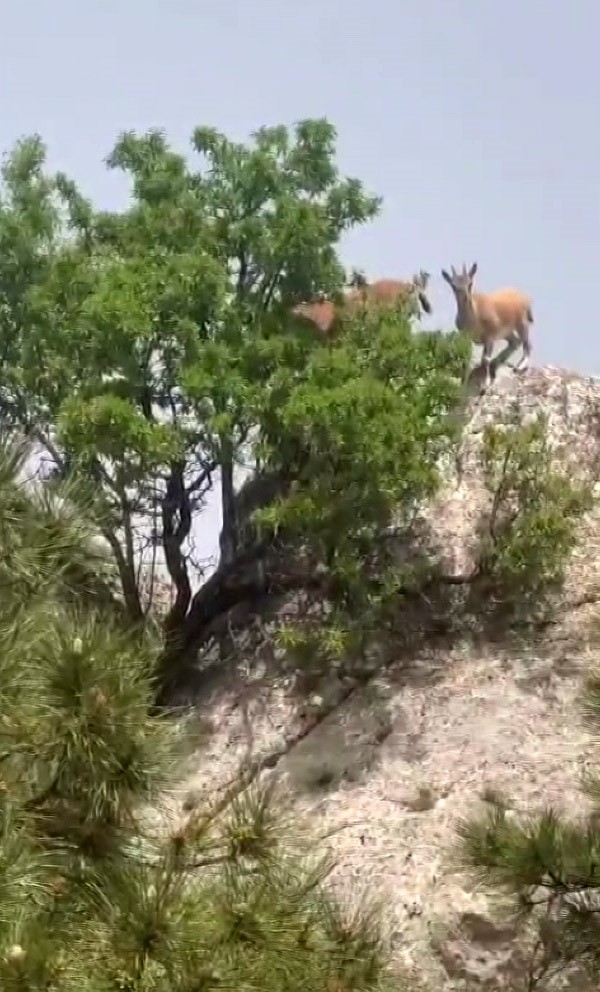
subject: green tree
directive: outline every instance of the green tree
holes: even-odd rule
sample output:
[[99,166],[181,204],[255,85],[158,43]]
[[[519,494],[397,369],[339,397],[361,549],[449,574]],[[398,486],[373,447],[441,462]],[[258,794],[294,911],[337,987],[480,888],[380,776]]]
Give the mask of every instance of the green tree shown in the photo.
[[[467,339],[455,334],[414,332],[409,311],[402,306],[345,317],[337,346],[314,350],[284,404],[265,402],[263,439],[269,447],[267,462],[291,478],[291,485],[254,518],[270,532],[281,532],[307,555],[306,582],[316,581],[318,594],[325,594],[335,609],[325,624],[318,618],[316,640],[306,627],[304,649],[336,657],[361,648],[375,631],[380,639],[387,623],[402,610],[403,596],[430,573],[424,560],[412,569],[401,563],[397,547],[411,543],[415,513],[440,483],[440,462],[457,438],[457,424],[452,414],[457,406],[470,349]],[[296,642],[296,630],[288,646]]]
[[152,675],[160,647],[149,629],[127,630],[110,598],[113,566],[95,540],[95,524],[69,510],[68,490],[25,489],[16,479],[26,453],[5,444],[0,454],[0,900],[0,987],[8,992],[192,992],[225,989],[272,992],[338,992],[394,988],[379,924],[373,912],[347,913],[331,900],[323,885],[331,866],[329,859],[305,855],[309,845],[274,804],[273,788],[245,790],[243,778],[231,789],[228,804],[194,811],[181,818],[168,815],[168,800],[179,772],[178,761],[192,743],[184,722],[151,715]]
[[[152,564],[160,548],[176,595],[166,621],[165,672],[197,641],[215,617],[234,602],[301,579],[271,574],[264,554],[282,528],[304,549],[329,580],[345,611],[382,599],[382,582],[377,579],[366,600],[358,590],[365,577],[365,550],[394,507],[403,526],[417,501],[435,487],[434,457],[452,433],[447,413],[456,401],[468,348],[459,336],[413,335],[408,312],[377,314],[349,321],[334,341],[326,341],[289,313],[292,305],[319,292],[336,295],[345,277],[336,249],[343,233],[375,216],[380,201],[366,194],[358,180],[340,178],[335,163],[335,130],[324,119],[300,122],[292,134],[282,127],[260,129],[249,146],[233,142],[213,129],[197,128],[192,143],[202,159],[199,171],[191,171],[184,156],[171,150],[160,132],[122,135],[107,162],[124,171],[133,184],[132,202],[124,212],[98,212],[67,177],[45,173],[43,144],[35,137],[19,144],[5,162],[0,215],[0,303],[5,334],[0,395],[4,420],[34,436],[59,476],[75,478],[87,493],[93,488],[102,531],[113,552],[129,616],[136,623],[146,612],[140,589],[140,560]],[[221,560],[216,574],[194,594],[191,531],[212,488],[219,487],[222,511]],[[233,469],[243,463],[274,481],[259,540],[242,545]],[[391,588],[395,581],[386,567],[384,586]]]

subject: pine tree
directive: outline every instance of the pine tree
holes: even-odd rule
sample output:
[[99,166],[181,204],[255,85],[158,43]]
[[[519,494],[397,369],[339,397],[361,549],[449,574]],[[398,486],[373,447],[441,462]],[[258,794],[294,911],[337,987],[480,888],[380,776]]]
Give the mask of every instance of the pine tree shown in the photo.
[[94,522],[85,520],[80,501],[74,512],[65,487],[41,485],[34,489],[19,481],[28,452],[5,443],[0,451],[0,933],[0,988],[5,992],[198,992],[218,989],[339,992],[390,988],[385,947],[376,917],[368,911],[348,917],[328,895],[323,884],[331,867],[327,857],[309,857],[276,802],[272,786],[236,791],[226,809],[201,809],[176,822],[166,802],[191,739],[183,722],[151,714],[153,672],[160,646],[151,629],[127,626],[114,599],[112,566],[95,537]]

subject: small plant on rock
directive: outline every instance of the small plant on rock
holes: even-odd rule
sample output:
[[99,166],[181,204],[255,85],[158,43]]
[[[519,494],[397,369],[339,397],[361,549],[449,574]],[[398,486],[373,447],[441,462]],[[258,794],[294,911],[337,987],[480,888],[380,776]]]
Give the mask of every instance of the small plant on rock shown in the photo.
[[491,509],[484,526],[479,551],[479,573],[489,579],[496,602],[511,605],[523,614],[543,609],[549,593],[561,586],[570,554],[576,541],[577,526],[582,516],[593,504],[592,486],[585,480],[574,478],[569,469],[556,466],[549,440],[546,421],[541,416],[531,423],[508,427],[492,426],[487,428],[484,437],[484,466],[486,483],[493,495]]

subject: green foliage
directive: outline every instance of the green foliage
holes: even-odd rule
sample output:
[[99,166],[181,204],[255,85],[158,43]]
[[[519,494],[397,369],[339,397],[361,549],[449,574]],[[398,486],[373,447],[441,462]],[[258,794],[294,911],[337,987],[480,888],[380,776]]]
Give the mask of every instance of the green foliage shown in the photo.
[[1,406],[6,423],[29,430],[54,461],[56,474],[95,498],[95,511],[116,563],[128,613],[137,623],[144,613],[139,586],[139,560],[152,567],[159,546],[177,592],[177,615],[169,618],[170,645],[192,611],[189,538],[209,491],[220,485],[223,523],[222,565],[231,564],[240,548],[233,493],[233,466],[253,461],[257,470],[281,474],[281,494],[255,520],[271,539],[281,532],[322,567],[337,610],[320,636],[327,657],[344,653],[396,606],[407,579],[378,539],[383,528],[405,530],[416,505],[437,487],[436,459],[456,435],[450,414],[458,400],[470,349],[464,335],[415,334],[408,306],[363,314],[344,320],[335,341],[325,341],[290,314],[293,304],[322,292],[335,297],[345,278],[336,250],[343,233],[375,216],[380,200],[366,194],[358,180],[340,177],[335,162],[335,130],[326,120],[308,120],[289,131],[282,127],[260,129],[249,144],[234,143],[212,128],[197,128],[192,142],[201,164],[195,172],[158,132],[122,134],[107,161],[110,168],[123,170],[132,182],[132,201],[123,213],[98,212],[67,177],[44,172],[44,147],[37,137],[20,143],[6,160],[0,210],[0,301],[12,329],[3,353]]
[[469,354],[461,335],[415,332],[406,311],[398,307],[344,320],[336,347],[323,346],[315,351],[285,400],[279,392],[275,403],[268,397],[264,398],[270,408],[263,418],[270,426],[272,440],[266,458],[270,466],[288,472],[294,480],[289,492],[255,516],[258,523],[294,537],[326,571],[328,589],[336,608],[326,624],[313,633],[327,657],[339,656],[380,627],[389,611],[398,611],[403,593],[419,583],[420,576],[406,566],[399,567],[386,533],[408,537],[416,508],[439,486],[438,460],[457,440],[457,428],[452,413],[458,402]]
[[266,456],[271,466],[291,470],[295,485],[292,493],[262,515],[262,520],[309,537],[323,562],[344,561],[360,541],[366,550],[395,513],[403,524],[420,498],[433,492],[439,480],[435,460],[455,434],[449,415],[458,399],[466,358],[463,341],[458,336],[414,332],[404,312],[385,311],[347,321],[340,343],[334,348],[325,346],[314,351],[286,396],[263,396],[263,417],[272,434]]
[[[3,593],[0,603],[0,987],[7,992],[193,992],[226,989],[302,992],[382,990],[393,986],[379,924],[370,909],[347,915],[329,898],[323,885],[332,866],[328,859],[304,855],[308,846],[275,800],[272,788],[232,790],[227,807],[199,809],[180,819],[160,799],[168,796],[190,742],[185,723],[151,715],[154,670],[159,646],[148,632],[125,628],[111,599],[99,596],[103,581],[110,590],[111,568],[88,543],[90,528],[68,501],[69,489],[54,485],[49,497],[43,486],[33,493],[16,479],[23,453],[5,445],[0,455],[0,557]],[[87,588],[80,581],[87,565],[97,570],[96,584]]]
[[155,545],[161,545],[185,615],[189,602],[187,540],[220,468],[224,523],[234,555],[237,529],[231,515],[232,469],[261,435],[264,397],[288,391],[315,346],[314,335],[289,332],[290,306],[318,291],[335,292],[345,277],[336,252],[342,233],[374,216],[380,201],[366,194],[356,179],[340,177],[335,164],[335,129],[325,120],[300,121],[291,135],[285,127],[261,128],[247,145],[234,142],[212,128],[197,128],[192,139],[201,167],[192,172],[185,157],[171,150],[161,132],[123,133],[106,161],[131,179],[132,201],[124,212],[98,212],[66,176],[45,173],[45,148],[38,137],[20,142],[5,161],[0,207],[0,307],[3,330],[0,405],[5,422],[31,430],[53,460],[58,474],[92,484],[133,619],[140,618],[138,565],[152,535],[148,563],[155,559]]
[[[464,820],[459,829],[460,840],[454,855],[455,865],[471,874],[480,886],[497,898],[504,914],[508,911],[523,928],[523,937],[529,936],[530,957],[527,974],[523,975],[523,987],[553,987],[552,982],[558,975],[563,980],[582,968],[589,972],[592,983],[596,983],[600,975],[600,926],[598,921],[600,877],[600,778],[597,773],[587,773],[582,782],[588,801],[588,812],[568,818],[549,807],[538,815],[519,816],[511,812],[508,798],[495,801],[488,797],[491,808],[482,816],[473,816]],[[600,726],[600,674],[592,673],[587,676],[584,694],[584,714],[594,734]]]
[[[460,339],[413,333],[399,315],[379,314],[353,325],[359,334],[368,333],[370,342],[377,347],[379,326],[393,320],[398,349],[403,353],[406,378],[382,376],[379,385],[393,416],[380,446],[368,440],[363,457],[370,470],[360,491],[349,451],[362,434],[368,438],[371,426],[385,424],[385,418],[366,403],[354,409],[355,435],[344,449],[337,426],[339,406],[332,402],[332,425],[320,448],[318,428],[305,431],[311,442],[294,472],[295,484],[290,495],[257,516],[298,533],[319,562],[328,561],[329,591],[333,607],[325,617],[317,614],[296,625],[286,624],[279,633],[279,642],[305,667],[337,664],[364,646],[374,631],[378,635],[402,615],[403,601],[424,591],[434,596],[444,588],[444,577],[423,557],[401,565],[385,536],[391,520],[395,534],[409,539],[414,508],[433,494],[438,483],[438,459],[456,440],[457,421],[452,415],[465,358]],[[553,453],[545,418],[541,416],[527,425],[487,426],[484,435],[484,476],[491,498],[491,509],[482,522],[476,568],[456,582],[471,587],[468,609],[475,608],[480,619],[491,614],[529,620],[549,606],[551,594],[561,587],[582,516],[594,505],[590,478],[564,470]],[[369,379],[380,366],[368,364],[363,387],[373,403],[377,395]],[[310,415],[305,411],[295,439],[298,448],[300,434]],[[391,359],[390,344],[385,343],[384,354]],[[361,380],[355,373],[351,380],[353,388]],[[342,458],[336,462],[338,445],[342,445]],[[327,487],[336,500],[326,499]],[[456,604],[453,615],[464,608]]]
[[[0,587],[2,591],[2,610],[5,617],[17,618],[26,604],[29,610],[37,603],[46,604],[60,590],[61,601],[73,604],[93,604],[95,608],[110,607],[114,610],[118,583],[113,563],[104,545],[99,541],[96,523],[73,509],[74,486],[64,485],[58,490],[48,486],[31,487],[26,491],[18,480],[26,475],[32,452],[28,444],[9,442],[5,439],[0,442],[0,498],[2,502],[2,514],[0,518],[0,539],[3,551],[0,561]],[[79,505],[84,503],[81,492],[77,494]]]
[[589,481],[575,478],[567,471],[557,467],[549,442],[546,419],[541,416],[529,424],[507,427],[487,426],[484,437],[484,464],[486,483],[493,495],[492,506],[480,547],[480,566],[483,573],[493,579],[496,598],[526,610],[543,606],[545,596],[562,582],[566,565],[576,539],[576,528],[583,514],[592,507],[593,495]]

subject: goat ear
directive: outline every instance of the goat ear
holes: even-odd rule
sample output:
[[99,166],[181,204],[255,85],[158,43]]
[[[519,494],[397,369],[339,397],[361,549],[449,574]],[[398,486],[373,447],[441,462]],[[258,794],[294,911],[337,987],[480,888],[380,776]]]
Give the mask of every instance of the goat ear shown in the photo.
[[468,274],[470,279],[472,279],[476,273],[478,268],[478,264],[476,261],[471,267],[469,270]]
[[441,269],[441,274],[444,280],[450,284],[452,287],[452,281],[451,277],[448,272],[444,269]]

